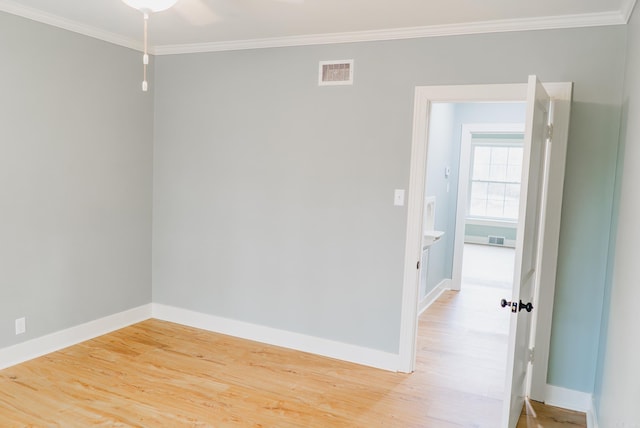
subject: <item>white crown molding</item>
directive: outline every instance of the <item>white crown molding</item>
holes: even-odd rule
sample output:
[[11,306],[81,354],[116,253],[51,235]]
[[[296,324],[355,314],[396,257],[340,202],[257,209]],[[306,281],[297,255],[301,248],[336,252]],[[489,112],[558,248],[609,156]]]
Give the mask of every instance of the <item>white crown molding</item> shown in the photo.
[[464,35],[505,32],[574,28],[598,26],[621,25],[626,24],[628,18],[620,11],[611,12],[558,16],[539,18],[531,18],[444,25],[354,32],[320,34],[272,38],[205,43],[173,45],[163,45],[154,47],[152,51],[153,55],[167,55],[269,48],[378,41]]
[[87,36],[111,43],[121,46],[137,50],[142,50],[142,42],[132,39],[91,26],[32,8],[23,5],[13,0],[0,0],[0,11],[15,15]]
[[[161,45],[150,48],[150,53],[157,55],[166,55],[284,47],[362,42],[478,34],[504,32],[575,28],[597,26],[622,25],[627,23],[637,0],[623,0],[620,10],[600,13],[581,14],[534,18],[515,19],[417,27],[350,32],[306,35],[190,44]],[[0,11],[12,14],[136,50],[142,50],[142,42],[26,6],[14,0],[0,0]]]
[[629,20],[636,4],[636,0],[622,0],[621,9],[621,13],[624,19],[625,23],[628,23]]

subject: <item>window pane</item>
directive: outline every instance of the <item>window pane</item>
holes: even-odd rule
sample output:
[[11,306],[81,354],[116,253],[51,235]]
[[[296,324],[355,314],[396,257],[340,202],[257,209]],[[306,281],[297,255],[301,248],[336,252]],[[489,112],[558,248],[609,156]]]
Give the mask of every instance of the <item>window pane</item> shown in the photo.
[[507,170],[507,166],[505,165],[498,165],[492,164],[490,168],[489,180],[494,181],[504,181],[506,180]]
[[486,217],[486,199],[471,199],[470,203],[469,212],[470,216],[482,217]]
[[472,178],[474,180],[489,180],[489,164],[474,164]]
[[501,165],[506,165],[508,161],[508,157],[509,149],[508,147],[491,147],[491,163],[494,165],[500,164]]
[[472,182],[471,193],[471,198],[474,199],[486,199],[487,197],[487,193],[488,183],[480,182],[474,182],[473,184]]
[[469,215],[476,217],[485,217],[509,220],[517,220],[519,207],[520,185],[522,169],[523,146],[493,143],[477,144],[473,145],[473,159],[470,173],[471,177],[469,200]]
[[518,184],[521,180],[521,177],[522,169],[521,165],[511,165],[511,164],[507,166],[506,177],[506,181],[513,182],[518,182]]
[[516,203],[519,201],[520,191],[520,184],[507,184],[505,190],[505,200],[508,201],[515,201]]
[[487,196],[488,200],[500,201],[500,202],[504,201],[505,195],[505,183],[488,183]]
[[491,162],[491,147],[487,146],[476,146],[474,149],[474,163],[488,164],[487,165]]
[[487,201],[487,205],[486,214],[489,217],[503,217],[503,206],[504,204],[502,200],[491,200],[491,199]]
[[516,220],[518,219],[519,209],[519,202],[517,201],[511,201],[507,200],[506,202],[505,200],[504,211],[504,217],[509,219]]
[[509,150],[508,161],[509,165],[517,165],[521,166],[522,164],[523,152],[523,148],[521,147],[510,147]]

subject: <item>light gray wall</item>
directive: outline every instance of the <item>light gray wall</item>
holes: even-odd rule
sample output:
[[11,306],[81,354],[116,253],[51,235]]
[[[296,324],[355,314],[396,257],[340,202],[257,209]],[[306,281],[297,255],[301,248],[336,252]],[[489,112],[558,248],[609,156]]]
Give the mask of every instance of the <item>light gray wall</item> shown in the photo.
[[612,232],[609,275],[605,292],[601,342],[594,395],[600,427],[640,428],[637,405],[640,401],[640,368],[637,363],[640,352],[640,337],[637,330],[638,320],[637,303],[640,299],[638,252],[640,206],[637,187],[640,180],[640,124],[637,119],[640,112],[640,32],[640,14],[636,8],[628,26],[628,38],[621,139],[621,145],[618,155],[618,168]]
[[432,196],[436,197],[435,222],[435,230],[446,232],[443,237],[429,248],[427,261],[426,280],[421,282],[419,296],[423,297],[446,279],[451,279],[451,266],[447,264],[448,250],[453,240],[455,227],[455,201],[452,209],[449,194],[451,190],[451,175],[445,178],[445,168],[450,167],[453,161],[452,156],[454,142],[452,136],[454,129],[453,123],[455,115],[455,104],[445,103],[434,103],[431,107],[429,125],[429,132],[426,179],[425,196]]
[[[140,92],[140,53],[0,12],[0,348],[86,322],[149,302],[151,297],[151,273],[152,96]],[[27,320],[27,334],[15,336],[14,320],[24,315]]]
[[[593,388],[616,161],[625,39],[624,26],[581,29],[527,32],[158,57],[155,106],[153,296],[155,302],[393,352],[398,351],[406,209],[392,206],[393,189],[408,186],[414,86],[418,85],[525,82],[528,74],[536,74],[544,81],[575,81],[565,194],[549,383],[588,392]],[[318,60],[355,58],[355,86],[319,88],[316,84]]]

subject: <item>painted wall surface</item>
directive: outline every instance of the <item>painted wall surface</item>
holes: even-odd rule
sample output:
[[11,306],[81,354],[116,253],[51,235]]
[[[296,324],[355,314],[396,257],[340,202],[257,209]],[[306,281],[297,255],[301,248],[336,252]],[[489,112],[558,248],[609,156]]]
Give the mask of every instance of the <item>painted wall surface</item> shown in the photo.
[[448,249],[452,244],[454,236],[452,232],[455,228],[455,204],[452,211],[449,197],[451,176],[445,177],[445,167],[451,167],[452,160],[452,147],[454,143],[452,136],[454,129],[453,123],[455,114],[455,104],[443,103],[434,103],[431,107],[429,126],[429,142],[427,160],[426,197],[432,196],[436,198],[435,223],[435,230],[446,232],[443,236],[429,248],[426,267],[426,281],[420,283],[419,297],[423,297],[446,279],[451,279],[451,266],[447,264]]
[[[543,81],[575,81],[567,170],[549,383],[587,392],[593,389],[616,162],[625,38],[624,26],[565,30],[540,31],[172,56],[158,57],[155,105],[153,295],[155,302],[392,352],[398,351],[406,214],[406,207],[392,206],[393,189],[408,186],[414,88],[418,85],[525,82],[528,74],[537,74]],[[317,87],[317,61],[343,58],[355,59],[355,85],[344,87]]]
[[[0,348],[57,331],[147,303],[151,297],[151,276],[152,94],[141,94],[140,87],[141,62],[138,52],[0,12]],[[27,333],[15,336],[14,319],[26,316]]]
[[628,25],[627,62],[626,66],[621,139],[621,145],[618,157],[617,192],[613,207],[614,217],[612,227],[610,276],[605,293],[599,360],[594,395],[599,427],[639,428],[640,424],[637,407],[640,400],[640,368],[637,363],[640,352],[640,337],[637,331],[638,320],[636,303],[640,298],[638,254],[637,243],[640,236],[638,221],[640,210],[637,187],[640,180],[640,124],[637,119],[640,114],[640,34],[640,14],[636,8]]
[[515,227],[491,226],[485,225],[471,224],[467,223],[465,226],[465,236],[477,237],[481,237],[486,238],[490,236],[494,236],[503,237],[508,240],[516,240],[517,230]]

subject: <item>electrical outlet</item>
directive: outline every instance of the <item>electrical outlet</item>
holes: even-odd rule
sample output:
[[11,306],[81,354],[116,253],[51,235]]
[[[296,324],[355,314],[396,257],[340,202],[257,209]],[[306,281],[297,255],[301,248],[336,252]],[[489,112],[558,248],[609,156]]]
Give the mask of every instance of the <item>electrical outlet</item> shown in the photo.
[[15,331],[16,335],[22,334],[26,332],[26,319],[27,318],[24,317],[17,319],[15,321]]

